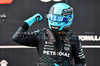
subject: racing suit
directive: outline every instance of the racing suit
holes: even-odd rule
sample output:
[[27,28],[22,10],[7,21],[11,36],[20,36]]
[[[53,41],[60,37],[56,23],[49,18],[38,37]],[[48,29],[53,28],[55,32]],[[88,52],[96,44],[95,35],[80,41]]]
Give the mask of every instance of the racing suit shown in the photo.
[[57,34],[56,34],[52,31],[48,29],[39,30],[29,33],[27,32],[28,28],[28,26],[26,23],[20,27],[19,28],[15,33],[13,36],[13,40],[18,43],[22,45],[31,46],[36,47],[39,55],[39,59],[37,63],[37,66],[73,66],[73,65],[72,61],[74,57],[75,65],[76,66],[84,66],[85,64],[85,56],[82,48],[81,43],[78,38],[78,36],[74,35],[68,30],[62,33],[61,35]]

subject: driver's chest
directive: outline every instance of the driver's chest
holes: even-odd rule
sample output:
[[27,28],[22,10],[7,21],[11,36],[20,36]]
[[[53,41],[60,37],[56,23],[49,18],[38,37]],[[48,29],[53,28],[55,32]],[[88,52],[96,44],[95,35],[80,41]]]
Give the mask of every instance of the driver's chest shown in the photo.
[[43,51],[43,54],[47,55],[58,56],[64,56],[69,57],[72,51],[72,50],[71,46],[70,41],[64,42],[64,39],[62,38],[57,38],[55,42],[51,42],[47,40],[46,39],[43,43],[43,47],[42,45],[43,49],[42,47]]

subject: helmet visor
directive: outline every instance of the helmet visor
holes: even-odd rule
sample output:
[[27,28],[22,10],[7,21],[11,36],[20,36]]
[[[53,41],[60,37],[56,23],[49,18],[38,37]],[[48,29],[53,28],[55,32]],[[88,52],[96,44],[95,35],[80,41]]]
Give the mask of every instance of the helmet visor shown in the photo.
[[59,22],[67,22],[68,18],[69,20],[70,15],[67,16],[59,15],[47,14],[47,18],[52,21]]

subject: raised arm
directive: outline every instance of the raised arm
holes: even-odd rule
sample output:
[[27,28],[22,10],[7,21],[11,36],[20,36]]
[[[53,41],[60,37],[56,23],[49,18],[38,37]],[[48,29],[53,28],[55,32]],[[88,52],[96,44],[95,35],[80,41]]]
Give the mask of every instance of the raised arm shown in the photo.
[[22,45],[31,46],[37,46],[38,42],[39,44],[38,35],[34,32],[28,33],[27,31],[29,27],[31,27],[32,24],[38,21],[41,21],[42,20],[42,16],[39,14],[37,14],[24,21],[24,24],[20,27],[18,29],[13,36],[12,39],[16,42]]

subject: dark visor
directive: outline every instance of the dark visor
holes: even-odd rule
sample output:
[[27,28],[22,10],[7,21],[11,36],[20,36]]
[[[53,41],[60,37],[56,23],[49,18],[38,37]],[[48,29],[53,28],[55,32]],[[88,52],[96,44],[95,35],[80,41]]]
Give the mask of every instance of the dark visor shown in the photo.
[[47,18],[49,18],[49,20],[59,22],[66,22],[68,19],[70,15],[66,16],[56,15],[49,14],[48,13]]

